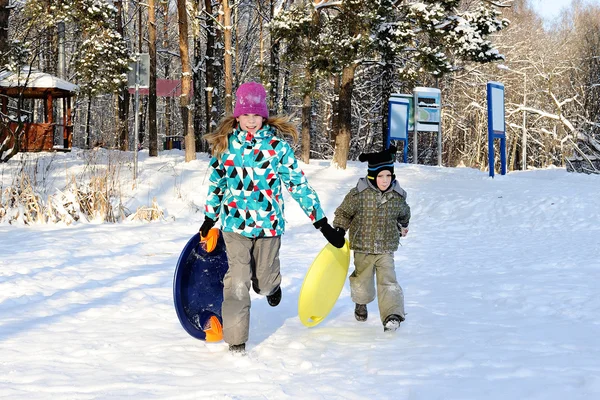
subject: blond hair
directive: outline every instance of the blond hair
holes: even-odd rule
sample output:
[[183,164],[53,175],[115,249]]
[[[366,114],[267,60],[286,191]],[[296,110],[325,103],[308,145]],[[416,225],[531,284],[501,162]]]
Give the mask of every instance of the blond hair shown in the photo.
[[[228,147],[228,139],[230,134],[238,127],[238,123],[235,117],[231,116],[226,116],[217,127],[214,132],[207,134],[203,136],[210,146],[212,155],[219,159]],[[291,137],[294,143],[296,143],[298,139],[298,132],[295,126],[290,121],[290,117],[278,116],[267,118],[263,123],[263,126],[267,124],[274,128],[277,133],[281,133],[282,135]]]

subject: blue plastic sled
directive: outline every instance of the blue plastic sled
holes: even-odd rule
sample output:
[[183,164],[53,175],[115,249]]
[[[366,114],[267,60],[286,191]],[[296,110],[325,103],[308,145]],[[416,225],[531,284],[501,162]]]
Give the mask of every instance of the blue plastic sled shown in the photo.
[[223,300],[223,279],[228,267],[224,241],[221,232],[214,228],[218,233],[218,238],[216,246],[212,252],[208,253],[204,245],[200,243],[200,234],[196,234],[188,241],[179,258],[175,271],[173,287],[174,303],[178,318],[184,329],[193,337],[201,340],[212,341],[218,341],[222,339],[222,328],[221,307]]

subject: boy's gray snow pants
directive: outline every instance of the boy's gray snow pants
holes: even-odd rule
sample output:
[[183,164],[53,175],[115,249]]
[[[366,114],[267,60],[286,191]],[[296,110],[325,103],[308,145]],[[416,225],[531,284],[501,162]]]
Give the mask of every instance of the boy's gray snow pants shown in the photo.
[[281,241],[281,236],[258,238],[248,238],[236,233],[228,232],[222,232],[225,242],[229,268],[224,277],[224,287],[223,291],[224,299],[222,306],[223,334],[225,342],[233,345],[245,343],[248,339],[251,301],[249,291],[251,286],[257,294],[268,295],[275,291],[281,282],[279,252]]
[[355,270],[349,277],[352,301],[358,304],[367,304],[373,301],[376,296],[374,281],[374,277],[376,277],[377,285],[377,297],[381,321],[383,322],[388,315],[395,314],[405,318],[403,291],[396,278],[393,254],[370,254],[354,252],[354,258]]

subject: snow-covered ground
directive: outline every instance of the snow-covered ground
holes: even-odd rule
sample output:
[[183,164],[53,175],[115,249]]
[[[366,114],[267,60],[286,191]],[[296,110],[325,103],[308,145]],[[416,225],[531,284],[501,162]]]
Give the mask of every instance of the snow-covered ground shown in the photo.
[[[368,322],[356,322],[347,282],[331,314],[316,328],[304,328],[297,316],[297,297],[307,268],[326,241],[290,197],[286,202],[287,231],[281,248],[283,301],[276,309],[268,306],[265,298],[253,294],[250,337],[245,358],[228,354],[226,343],[206,343],[190,337],[180,325],[173,306],[172,281],[178,254],[203,221],[202,207],[206,194],[208,156],[200,153],[196,161],[185,163],[182,151],[173,150],[151,159],[142,151],[138,184],[132,185],[130,164],[124,166],[121,178],[124,204],[132,210],[155,199],[166,214],[160,222],[86,223],[32,226],[0,224],[0,399],[376,399],[571,400],[600,398],[600,176],[570,174],[562,169],[516,172],[490,179],[486,172],[464,168],[444,168],[396,164],[398,182],[408,191],[412,215],[409,234],[396,254],[396,272],[405,293],[407,319],[394,334],[383,332],[375,303],[370,304]],[[308,165],[301,164],[331,220],[345,193],[366,173],[366,164],[351,161],[346,170],[336,170],[326,161],[313,161]],[[75,151],[69,154],[22,154],[38,165],[38,180],[59,187],[93,165],[102,166],[102,157],[92,158],[89,153]],[[23,163],[17,158],[0,166],[3,189],[12,183],[11,177]]]

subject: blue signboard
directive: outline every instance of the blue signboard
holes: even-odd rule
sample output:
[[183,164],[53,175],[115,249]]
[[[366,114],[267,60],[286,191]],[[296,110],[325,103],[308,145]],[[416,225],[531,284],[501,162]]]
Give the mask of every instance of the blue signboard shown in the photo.
[[389,101],[395,101],[408,102],[409,106],[408,113],[409,116],[408,121],[408,131],[413,133],[414,127],[414,94],[408,94],[392,93]]
[[494,178],[495,162],[494,139],[500,139],[501,167],[501,174],[506,175],[506,146],[505,123],[504,94],[504,84],[496,82],[487,82],[487,89],[488,124],[488,153],[489,175]]
[[407,153],[409,124],[409,117],[410,103],[407,99],[395,97],[390,97],[388,104],[388,131],[386,148],[389,148],[390,142],[392,140],[398,140],[403,141],[403,162],[407,163]]

